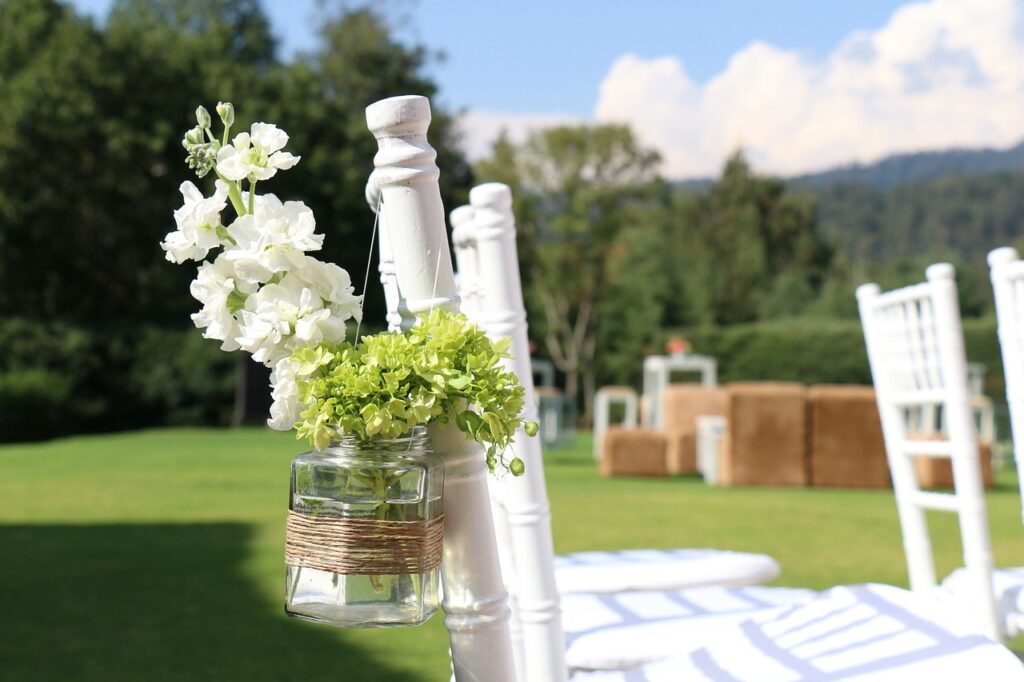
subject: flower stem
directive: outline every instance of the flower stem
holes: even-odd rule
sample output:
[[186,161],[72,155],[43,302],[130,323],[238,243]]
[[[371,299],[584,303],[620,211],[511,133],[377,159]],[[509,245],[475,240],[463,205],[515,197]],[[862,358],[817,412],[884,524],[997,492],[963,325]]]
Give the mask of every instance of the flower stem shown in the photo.
[[239,186],[238,182],[229,181],[215,169],[218,178],[225,181],[228,186],[228,197],[236,213],[240,217],[247,214]]
[[250,179],[249,192],[249,201],[248,210],[249,214],[254,213],[254,207],[255,189],[257,182],[255,179]]
[[[386,501],[386,485],[383,474],[378,468],[373,471],[373,488],[374,496],[379,500],[375,515],[378,520],[384,520],[388,518],[390,510],[390,506]],[[385,587],[383,580],[384,576],[378,575],[370,575],[369,580],[375,592],[382,593]]]

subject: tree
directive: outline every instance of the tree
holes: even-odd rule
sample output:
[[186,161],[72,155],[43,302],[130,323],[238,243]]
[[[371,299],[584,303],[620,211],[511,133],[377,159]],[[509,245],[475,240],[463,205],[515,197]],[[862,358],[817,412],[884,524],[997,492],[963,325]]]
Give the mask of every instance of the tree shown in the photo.
[[[180,136],[193,125],[196,105],[232,100],[238,113],[235,131],[246,129],[253,120],[276,121],[293,136],[290,147],[304,157],[293,173],[272,180],[266,189],[287,198],[300,198],[313,208],[327,237],[324,255],[351,271],[354,280],[362,280],[374,219],[362,196],[377,144],[365,126],[364,107],[374,100],[396,94],[436,95],[436,86],[425,71],[435,56],[421,46],[400,43],[383,17],[369,9],[354,9],[327,18],[318,50],[288,64],[278,63],[269,24],[258,0],[117,0],[102,31],[54,0],[7,0],[0,4],[0,217],[0,314],[92,324],[133,323],[185,324],[196,305],[188,293],[189,269],[169,266],[157,244],[172,227],[171,210],[182,202],[177,187],[187,176]],[[436,105],[431,139],[438,151],[444,189],[469,186],[469,167],[456,149],[451,118]],[[380,311],[378,286],[369,287],[371,312]]]
[[676,202],[685,229],[677,232],[675,249],[684,265],[685,286],[697,322],[725,324],[750,321],[761,318],[799,314],[811,303],[820,288],[832,257],[832,250],[817,233],[815,203],[809,198],[788,193],[783,180],[755,175],[740,152],[727,161],[721,178],[702,196],[683,195]]
[[668,209],[669,188],[661,182],[653,182],[643,199],[631,201],[626,210],[625,223],[609,256],[605,285],[596,307],[597,329],[597,353],[594,368],[598,386],[609,384],[640,384],[644,356],[659,352],[660,330],[674,321],[666,318],[666,311],[678,306],[681,291],[675,287],[673,274],[679,270],[671,254],[665,247],[671,226]]
[[[328,17],[321,30],[318,49],[271,73],[265,117],[277,121],[292,134],[292,145],[302,153],[303,160],[276,186],[282,195],[299,196],[312,208],[326,236],[324,255],[360,279],[366,268],[375,217],[365,201],[364,190],[378,145],[366,126],[365,107],[378,100],[396,95],[419,94],[434,99],[438,87],[425,70],[438,56],[419,45],[408,46],[398,41],[384,17],[369,8],[359,8]],[[453,119],[434,101],[429,137],[438,154],[442,195],[447,206],[464,201],[471,181],[470,168],[458,148]],[[368,320],[383,320],[383,294],[375,276],[370,278],[366,306]]]
[[[169,211],[181,202],[177,189],[184,177],[180,139],[198,103],[214,99],[214,90],[230,80],[249,82],[267,58],[266,46],[251,54],[247,46],[256,38],[215,28],[232,24],[224,16],[239,17],[239,9],[227,1],[217,3],[121,0],[114,6],[108,27],[102,32],[64,6],[48,0],[12,0],[0,6],[0,32],[4,53],[0,90],[5,106],[0,109],[0,312],[7,315],[105,325],[116,321],[182,323],[194,306],[188,294],[189,272],[168,266],[157,244],[173,224]],[[214,28],[223,36],[219,41],[208,38]],[[193,19],[184,21],[186,7]]]
[[595,383],[598,320],[597,314],[611,278],[620,236],[631,219],[631,212],[648,197],[659,157],[655,152],[641,147],[628,127],[616,125],[554,127],[534,133],[518,147],[502,137],[495,146],[492,157],[476,166],[479,179],[503,181],[513,187],[528,306],[534,311],[532,328],[542,339],[554,363],[566,375],[566,394],[575,399],[583,389],[585,421],[589,420]]
[[[322,43],[310,54],[284,64],[278,60],[270,27],[259,0],[115,0],[107,22],[99,28],[56,0],[0,0],[0,205],[0,319],[23,318],[35,323],[70,323],[69,329],[101,330],[113,354],[130,364],[140,337],[164,338],[166,327],[185,327],[197,306],[188,291],[195,270],[169,265],[157,243],[175,226],[170,211],[181,204],[178,185],[189,176],[180,139],[194,124],[195,106],[233,100],[237,110],[236,133],[258,119],[279,122],[294,138],[289,147],[304,158],[294,171],[268,182],[266,189],[288,199],[303,199],[314,210],[327,239],[323,257],[347,268],[360,289],[370,243],[373,216],[362,197],[377,145],[365,124],[364,106],[384,96],[415,93],[433,96],[438,89],[425,70],[436,56],[421,46],[400,43],[385,18],[370,9],[351,9],[325,18]],[[431,141],[438,150],[443,192],[469,185],[469,167],[456,149],[451,119],[435,102]],[[84,429],[140,425],[154,413],[133,421],[113,418],[106,406],[124,403],[123,394],[97,383],[76,386],[76,399],[100,406],[75,426]],[[368,289],[368,318],[383,308],[374,277]],[[256,395],[266,398],[265,379],[251,380]],[[165,392],[158,372],[143,373]],[[203,342],[197,347],[217,355],[215,342]],[[208,194],[214,181],[210,175],[199,183]],[[151,357],[138,361],[139,367],[154,367]],[[97,356],[81,350],[83,365]]]

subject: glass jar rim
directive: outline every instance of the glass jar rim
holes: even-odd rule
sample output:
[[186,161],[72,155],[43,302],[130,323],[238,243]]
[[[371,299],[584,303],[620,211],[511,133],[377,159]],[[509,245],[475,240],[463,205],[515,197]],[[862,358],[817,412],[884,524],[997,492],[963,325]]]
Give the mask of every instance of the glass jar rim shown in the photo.
[[361,440],[353,434],[340,434],[338,438],[333,439],[328,448],[338,447],[360,449],[396,449],[406,446],[410,448],[427,440],[427,428],[423,425],[417,425],[400,436],[393,438],[376,438],[369,440]]

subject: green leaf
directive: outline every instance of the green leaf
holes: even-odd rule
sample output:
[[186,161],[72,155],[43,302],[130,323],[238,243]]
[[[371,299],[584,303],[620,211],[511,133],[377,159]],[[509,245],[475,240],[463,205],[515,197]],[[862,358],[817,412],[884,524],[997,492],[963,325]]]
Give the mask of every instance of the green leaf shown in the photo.
[[509,347],[508,339],[493,343],[462,315],[439,309],[421,317],[417,325],[408,333],[384,333],[363,337],[355,347],[347,343],[334,348],[323,345],[296,351],[291,357],[299,363],[298,392],[306,406],[296,430],[315,445],[326,444],[340,431],[364,440],[398,437],[414,426],[437,422],[445,425],[452,418],[458,428],[485,448],[490,469],[523,467],[521,459],[506,460],[498,454],[509,446],[517,429],[523,427],[531,436],[537,432],[536,423],[525,423],[519,415],[523,405],[523,390],[514,374],[499,365],[502,353]]

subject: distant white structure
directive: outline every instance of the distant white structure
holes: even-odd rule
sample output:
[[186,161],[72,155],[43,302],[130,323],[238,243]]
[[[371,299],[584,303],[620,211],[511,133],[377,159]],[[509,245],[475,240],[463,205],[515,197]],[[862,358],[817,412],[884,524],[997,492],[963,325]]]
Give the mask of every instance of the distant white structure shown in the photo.
[[664,391],[671,381],[672,375],[678,373],[697,373],[700,377],[700,383],[705,386],[717,386],[717,361],[711,357],[695,354],[674,354],[662,356],[649,356],[644,359],[643,368],[643,400],[645,412],[644,424],[656,429],[663,429],[665,425],[664,408]]
[[626,427],[634,427],[638,426],[639,401],[635,390],[628,386],[604,386],[595,393],[594,410],[593,443],[593,455],[595,460],[600,459],[604,436],[610,425],[612,405],[621,405],[624,410],[622,425]]

